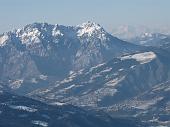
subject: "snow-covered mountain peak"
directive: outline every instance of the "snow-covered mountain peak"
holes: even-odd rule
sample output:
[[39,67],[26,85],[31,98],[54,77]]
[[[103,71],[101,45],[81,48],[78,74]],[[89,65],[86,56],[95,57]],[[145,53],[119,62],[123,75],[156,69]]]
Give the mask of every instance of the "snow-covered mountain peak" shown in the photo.
[[99,35],[106,34],[106,32],[99,24],[92,22],[88,21],[88,22],[81,24],[83,25],[79,25],[77,26],[78,28],[78,33],[77,31],[78,35],[79,36],[85,36],[83,35],[90,36],[97,35],[98,34]]
[[16,31],[18,32],[16,34],[18,38],[20,38],[23,44],[38,43],[40,42],[40,39],[39,38],[41,33],[38,28],[28,28],[25,30],[21,29],[20,31],[20,29]]
[[19,29],[13,32],[16,33],[16,37],[18,37],[20,41],[21,39],[22,44],[26,44],[27,46],[31,44],[41,43],[43,39],[44,40],[47,41],[51,40],[51,43],[53,38],[57,38],[64,35],[63,30],[63,26],[57,24],[53,25],[46,23],[35,23],[27,25],[21,29]]

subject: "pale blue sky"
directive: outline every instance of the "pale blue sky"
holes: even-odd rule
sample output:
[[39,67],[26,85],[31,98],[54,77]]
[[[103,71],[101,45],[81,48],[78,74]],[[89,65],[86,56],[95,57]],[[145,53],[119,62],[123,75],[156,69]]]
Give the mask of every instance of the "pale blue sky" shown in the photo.
[[57,24],[72,25],[80,24],[89,20],[96,22],[100,24],[105,27],[108,31],[117,26],[126,24],[127,25],[143,25],[155,27],[156,26],[165,26],[170,25],[170,0],[0,0],[0,33],[24,26],[24,25],[29,24],[35,22],[46,22],[54,24],[59,23]]

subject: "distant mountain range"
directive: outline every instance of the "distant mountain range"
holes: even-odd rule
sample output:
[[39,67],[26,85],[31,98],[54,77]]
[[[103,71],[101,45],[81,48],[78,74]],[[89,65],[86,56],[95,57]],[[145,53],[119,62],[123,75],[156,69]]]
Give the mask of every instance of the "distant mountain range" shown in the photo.
[[137,37],[144,36],[146,34],[150,34],[159,33],[161,34],[170,35],[170,30],[169,26],[163,27],[151,28],[147,26],[141,25],[123,25],[113,28],[112,33],[115,36],[121,39],[128,41],[132,39]]
[[[151,34],[148,32],[132,39],[128,42],[118,39],[107,32],[98,24],[91,22],[86,22],[81,25],[73,26],[53,25],[45,23],[36,23],[30,24],[21,29],[16,30],[0,35],[0,90],[1,94],[0,111],[0,123],[3,126],[23,126],[25,122],[29,126],[49,126],[58,125],[66,127],[74,126],[87,127],[93,126],[99,127],[101,126],[110,127],[114,126],[119,127],[137,127],[163,126],[170,127],[169,110],[169,100],[170,63],[170,36],[162,34]],[[11,116],[5,114],[12,114]],[[11,119],[15,121],[8,121]]]
[[154,29],[154,32],[153,30],[149,30],[149,29],[143,26],[139,27],[126,26],[122,26],[114,30],[113,35],[127,41],[137,45],[148,46],[156,47],[160,48],[160,47],[164,49],[167,49],[167,51],[170,51],[169,48],[170,50],[170,32],[165,32],[166,30],[165,31],[161,33],[161,30],[156,31],[159,33],[156,33]]
[[140,36],[133,38],[130,40],[129,41],[135,44],[147,46],[151,46],[158,47],[166,48],[166,46],[170,44],[170,35],[168,35],[157,33],[152,33],[154,34],[150,33],[145,33]]
[[144,33],[149,32],[149,33],[153,31],[152,30],[145,26],[136,26],[126,25],[123,25],[119,26],[113,29],[112,32],[113,35],[121,39],[129,41],[129,40],[138,36],[139,36]]

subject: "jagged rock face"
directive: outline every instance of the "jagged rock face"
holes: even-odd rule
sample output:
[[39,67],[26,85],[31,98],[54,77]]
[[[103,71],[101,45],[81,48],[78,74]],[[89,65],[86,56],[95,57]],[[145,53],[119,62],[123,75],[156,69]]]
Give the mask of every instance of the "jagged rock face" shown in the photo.
[[[16,89],[26,83],[23,81],[29,80],[35,78],[39,80],[41,75],[49,77],[55,77],[56,80],[61,79],[67,75],[68,75],[70,71],[77,71],[83,68],[87,68],[98,64],[111,59],[116,56],[135,51],[140,49],[140,47],[136,46],[120,40],[114,37],[109,34],[99,25],[95,23],[88,22],[81,25],[73,27],[69,26],[56,25],[52,25],[45,23],[36,23],[28,25],[21,29],[6,33],[0,36],[0,79],[8,84],[12,84],[14,82],[21,82],[16,85],[18,86],[12,86]],[[31,82],[28,83],[31,84]]]
[[73,73],[62,81],[55,83],[55,86],[46,89],[42,89],[32,92],[30,95],[35,98],[41,99],[48,103],[52,103],[56,101],[60,101],[62,102],[69,103],[80,106],[85,106],[95,108],[104,108],[108,109],[115,104],[120,103],[125,100],[132,98],[146,91],[159,83],[170,80],[170,57],[163,51],[145,51],[137,53],[116,58],[106,63],[100,64],[97,66],[87,69],[81,70],[77,72]]
[[119,127],[124,127],[128,126],[133,127],[140,127],[144,126],[141,122],[127,118],[112,118],[108,115],[102,112],[90,111],[83,110],[80,108],[74,106],[68,105],[63,105],[51,106],[38,101],[34,100],[24,97],[11,94],[4,92],[0,92],[0,126],[3,127],[33,127],[31,126],[38,127],[55,127],[53,126],[60,127],[112,127],[114,126]]

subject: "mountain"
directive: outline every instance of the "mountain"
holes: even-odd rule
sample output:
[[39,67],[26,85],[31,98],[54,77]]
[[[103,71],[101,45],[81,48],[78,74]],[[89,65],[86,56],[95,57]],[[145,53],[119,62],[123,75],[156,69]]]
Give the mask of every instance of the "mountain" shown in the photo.
[[56,101],[60,101],[66,103],[72,104],[78,106],[95,108],[104,109],[109,109],[114,105],[121,102],[134,97],[146,91],[156,85],[163,82],[170,80],[170,58],[167,52],[163,50],[151,49],[149,50],[145,50],[134,54],[130,54],[124,55],[120,57],[115,58],[110,61],[93,67],[89,69],[84,69],[77,72],[71,74],[66,78],[60,82],[56,82],[54,86],[44,89],[40,89],[35,91],[30,94],[33,98],[39,99],[47,103],[53,103]]
[[157,36],[155,37],[164,36],[170,35],[170,28],[168,26],[164,27],[159,27],[155,28],[157,27],[152,28],[147,26],[141,25],[122,25],[114,28],[113,28],[112,32],[113,36],[115,36],[123,40],[125,40],[129,42],[130,41],[136,38],[141,39],[145,37],[149,38],[150,35],[150,37],[153,36]]
[[131,40],[131,39],[141,35],[142,34],[147,32],[151,32],[152,30],[145,26],[136,26],[126,25],[122,25],[118,27],[113,29],[113,32],[112,32],[114,36],[118,37],[119,38],[127,41]]
[[81,109],[80,108],[69,105],[64,105],[60,103],[59,102],[57,106],[46,105],[41,102],[24,97],[4,92],[0,92],[0,126],[3,127],[33,127],[87,127],[128,127],[126,126],[135,127],[141,127],[143,126],[139,121],[135,120],[119,118],[113,118],[101,112],[99,113],[90,111],[86,111]]
[[139,45],[149,46],[160,47],[164,46],[170,43],[169,38],[170,38],[169,35],[162,34],[158,33],[145,33],[141,35],[130,40],[132,42]]
[[[130,43],[121,40],[108,33],[98,24],[91,22],[86,22],[81,25],[73,26],[53,25],[45,23],[36,23],[30,24],[21,29],[16,30],[0,35],[0,112],[0,126],[31,126],[52,126],[56,125],[65,127],[70,126],[99,126],[112,127],[143,126],[138,122],[141,121],[152,126],[169,126],[169,102],[170,60],[170,39],[168,35],[158,34],[149,34],[149,32],[138,38],[136,38]],[[2,91],[9,91],[7,93]],[[11,94],[14,93],[19,95]]]
[[133,117],[137,118],[151,126],[161,126],[165,125],[168,127],[170,119],[169,118],[169,91],[170,83],[169,85],[170,77],[170,57],[167,51],[154,48],[148,48],[148,50],[144,50],[136,53],[131,54],[127,54],[113,59],[105,63],[97,65],[89,69],[83,69],[77,72],[74,72],[68,76],[68,77],[61,81],[56,82],[55,85],[45,89],[40,89],[32,92],[28,95],[31,97],[37,99],[49,104],[53,104],[59,101],[62,103],[70,104],[78,106],[89,109],[100,109],[106,111],[109,115],[116,116]]
[[50,84],[53,84],[57,80],[61,80],[73,71],[78,71],[84,68],[88,68],[112,59],[114,57],[119,56],[123,54],[137,51],[141,49],[141,47],[128,43],[117,38],[108,33],[98,24],[91,22],[86,22],[81,25],[75,26],[52,25],[45,23],[35,23],[25,26],[24,28],[5,33],[0,36],[0,81],[7,85],[10,89],[17,90],[23,94],[27,93],[38,88],[46,87]]

